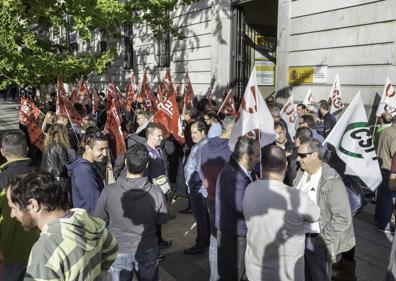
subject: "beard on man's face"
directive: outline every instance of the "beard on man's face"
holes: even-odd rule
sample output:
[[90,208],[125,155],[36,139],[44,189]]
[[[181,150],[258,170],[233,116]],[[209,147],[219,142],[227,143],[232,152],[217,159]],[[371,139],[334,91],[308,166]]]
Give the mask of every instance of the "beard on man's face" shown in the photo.
[[25,212],[20,219],[17,220],[21,223],[21,224],[23,228],[27,231],[29,231],[33,230],[37,228],[37,224],[31,215],[27,212]]

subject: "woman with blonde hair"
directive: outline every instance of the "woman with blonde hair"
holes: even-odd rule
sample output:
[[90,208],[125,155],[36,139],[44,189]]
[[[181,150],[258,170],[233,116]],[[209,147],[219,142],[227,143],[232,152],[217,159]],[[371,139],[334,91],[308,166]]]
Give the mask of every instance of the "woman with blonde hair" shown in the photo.
[[69,156],[69,160],[74,160],[76,156],[76,152],[71,147],[67,130],[65,126],[60,124],[54,124],[48,131],[47,135],[44,140],[44,145],[43,143],[44,152],[48,147],[50,145],[56,143],[62,145],[67,151]]

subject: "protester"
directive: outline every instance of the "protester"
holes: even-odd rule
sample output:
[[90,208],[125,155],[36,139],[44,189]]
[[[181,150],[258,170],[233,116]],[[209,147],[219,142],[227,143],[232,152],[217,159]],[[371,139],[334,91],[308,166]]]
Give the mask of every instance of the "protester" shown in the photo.
[[301,104],[298,104],[296,108],[297,108],[296,113],[297,111],[297,116],[296,123],[295,121],[296,126],[295,128],[297,129],[301,120],[301,117],[306,114],[307,108],[305,104],[299,103]]
[[56,123],[56,117],[57,119],[55,112],[51,111],[48,111],[46,114],[41,127],[43,132],[46,133],[47,133],[50,128]]
[[15,177],[11,182],[7,190],[7,196],[8,204],[11,209],[11,216],[16,218],[26,230],[33,230],[38,228],[41,232],[40,238],[34,245],[31,252],[24,280],[98,280],[103,272],[109,269],[117,254],[117,242],[106,228],[105,223],[100,219],[92,217],[83,210],[79,209],[64,210],[59,199],[61,190],[59,183],[47,172],[29,172]]
[[[396,240],[393,236],[393,239],[391,251],[389,259],[389,261],[385,278],[385,281],[396,281]],[[389,189],[394,192],[396,192],[396,152],[393,156],[390,170],[389,183]]]
[[[145,170],[144,175],[153,183],[159,186],[165,195],[170,189],[169,181],[166,173],[166,169],[164,161],[164,157],[163,152],[160,148],[161,143],[163,139],[163,133],[162,128],[157,125],[153,123],[148,123],[146,130],[146,136],[147,138],[146,145],[148,152],[149,158],[147,167]],[[170,247],[173,241],[168,241],[163,239],[161,225],[157,224],[157,229],[158,247],[161,249]]]
[[157,229],[156,225],[165,223],[168,217],[167,212],[167,205],[164,195],[159,187],[152,184],[143,174],[148,163],[149,158],[147,148],[142,144],[134,144],[128,149],[126,160],[128,172],[126,177],[120,176],[115,184],[111,184],[104,189],[98,201],[95,214],[100,218],[106,221],[109,229],[117,239],[119,247],[119,252],[115,261],[110,269],[111,281],[123,280],[128,281],[132,280],[134,273],[137,273],[138,280],[158,280],[158,264]]
[[189,108],[184,112],[183,117],[185,143],[183,147],[183,157],[181,162],[179,162],[177,179],[176,182],[176,191],[180,193],[184,191],[188,200],[188,204],[186,208],[178,211],[183,214],[192,214],[191,205],[191,201],[188,195],[188,187],[186,183],[184,171],[185,166],[192,147],[194,143],[191,137],[191,127],[195,120],[198,111],[194,108]]
[[218,120],[218,118],[215,112],[211,111],[207,111],[204,115],[204,120],[209,129],[207,134],[208,138],[211,138],[219,136],[221,133],[221,124]]
[[381,116],[379,119],[377,126],[374,128],[376,129],[374,133],[373,140],[375,147],[378,148],[379,137],[383,132],[384,130],[392,125],[392,115],[388,112],[385,111]]
[[382,183],[378,186],[377,190],[375,214],[375,221],[377,225],[377,229],[381,231],[393,233],[395,229],[395,225],[391,223],[391,219],[394,208],[394,204],[395,192],[389,189],[389,180],[392,158],[396,151],[396,117],[393,117],[391,126],[383,130],[379,137],[378,144],[377,153],[381,170],[382,178]]
[[284,183],[290,186],[294,185],[293,184],[293,181],[297,173],[296,164],[296,158],[293,154],[294,149],[295,151],[294,144],[291,140],[287,138],[286,128],[284,126],[281,122],[276,121],[275,123],[274,121],[274,128],[277,135],[278,136],[275,142],[275,144],[279,147],[284,150],[287,156],[288,168],[286,172],[286,174],[284,178]]
[[45,171],[51,174],[59,183],[62,191],[61,193],[62,197],[61,200],[63,203],[62,208],[66,210],[72,207],[72,199],[71,180],[67,173],[66,163],[70,160],[69,155],[67,151],[64,146],[59,143],[54,142],[47,146],[43,154],[41,164],[41,170]]
[[85,209],[88,213],[92,214],[95,209],[97,201],[104,186],[103,178],[102,178],[98,169],[94,164],[97,162],[103,162],[106,158],[108,147],[108,143],[107,136],[103,133],[98,131],[90,134],[85,141],[85,150],[82,156],[67,164],[68,174],[72,182],[72,196],[73,206],[76,208],[80,208]]
[[255,178],[252,172],[260,159],[260,148],[258,143],[251,139],[245,138],[241,138],[237,143],[230,159],[218,176],[218,180],[216,186],[216,202],[215,223],[218,231],[217,235],[218,245],[218,261],[220,280],[229,281],[238,280],[247,280],[244,276],[245,268],[244,256],[246,247],[246,235],[247,231],[242,209],[242,205],[245,189]]
[[305,115],[306,111],[306,107],[307,109],[306,105],[302,104],[298,104],[297,107],[297,113],[298,117],[303,117],[301,116]]
[[184,253],[189,255],[202,254],[206,252],[206,247],[209,243],[210,232],[209,225],[209,218],[207,208],[207,191],[204,187],[199,175],[198,169],[201,162],[201,156],[200,151],[202,146],[205,145],[208,140],[205,131],[205,126],[202,122],[198,121],[191,125],[191,135],[192,139],[195,144],[191,149],[184,171],[186,183],[188,185],[188,189],[191,202],[192,211],[197,224],[197,236],[195,241],[195,245],[190,248],[184,250]]
[[315,128],[315,122],[314,118],[310,115],[306,114],[308,115],[302,115],[300,118],[299,127],[307,127],[311,129],[312,133],[312,137],[318,140],[323,144],[325,139],[324,138],[323,136],[319,134],[319,133]]
[[347,193],[344,185],[339,175],[323,161],[323,147],[319,141],[311,138],[303,140],[299,146],[297,152],[301,170],[297,175],[295,182],[295,187],[308,195],[308,197],[318,205],[321,212],[321,216],[319,222],[306,225],[305,262],[306,280],[331,280],[331,263],[335,262],[338,254],[348,251],[355,246],[355,239],[350,208]]
[[330,106],[327,101],[322,100],[322,101],[319,102],[319,110],[321,118],[323,121],[324,128],[323,131],[323,137],[325,138],[328,136],[335,125],[336,123],[335,117],[331,114],[330,113]]
[[216,184],[218,176],[221,170],[228,161],[230,157],[231,153],[228,142],[233,127],[235,122],[235,117],[226,117],[222,123],[222,131],[220,136],[209,138],[207,142],[201,147],[200,151],[201,155],[200,158],[201,163],[199,164],[200,168],[198,170],[202,182],[207,191],[207,204],[210,226],[209,258],[211,271],[211,276],[210,280],[216,281],[219,278],[217,266],[217,231],[215,227],[215,202]]
[[0,219],[0,254],[2,255],[4,266],[2,277],[4,281],[23,281],[29,256],[30,251],[33,245],[38,240],[38,233],[34,231],[32,232],[26,232],[18,222],[13,218],[11,218],[11,211],[6,201],[6,188],[12,178],[22,173],[35,170],[31,159],[27,158],[27,145],[25,135],[20,131],[6,133],[2,136],[1,145],[1,154],[6,158],[7,162],[0,166],[0,204],[1,208]]
[[[274,144],[264,148],[261,154],[262,178],[248,185],[243,200],[243,213],[245,217],[247,229],[247,242],[245,260],[247,276],[249,280],[258,280],[267,281],[279,280],[304,281],[304,222],[312,223],[319,220],[320,210],[318,206],[308,198],[306,194],[284,184],[283,180],[286,172],[287,161],[285,152]],[[325,279],[312,279],[316,281]]]
[[49,128],[48,133],[45,138],[44,140],[43,147],[44,151],[46,150],[49,145],[56,143],[62,145],[66,150],[67,151],[69,160],[74,160],[76,157],[76,151],[72,148],[71,147],[66,127],[64,125],[58,124],[54,124]]

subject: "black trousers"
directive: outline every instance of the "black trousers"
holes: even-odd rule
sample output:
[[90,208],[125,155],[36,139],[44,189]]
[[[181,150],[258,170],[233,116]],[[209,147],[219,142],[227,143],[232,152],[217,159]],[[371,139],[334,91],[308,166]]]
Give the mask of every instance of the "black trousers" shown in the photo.
[[201,194],[196,191],[191,191],[190,195],[191,205],[192,211],[197,224],[197,231],[196,246],[200,247],[204,247],[209,245],[210,230],[209,221],[209,217],[207,207],[207,198],[203,197]]
[[218,249],[218,270],[220,278],[220,281],[236,281],[247,280],[245,273],[245,264],[246,238],[241,236],[231,235],[217,231]]

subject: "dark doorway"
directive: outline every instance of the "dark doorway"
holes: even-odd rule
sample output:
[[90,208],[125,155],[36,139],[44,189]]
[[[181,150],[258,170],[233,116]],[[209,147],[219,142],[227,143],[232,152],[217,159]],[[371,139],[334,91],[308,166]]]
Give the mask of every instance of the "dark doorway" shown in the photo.
[[231,85],[233,86],[238,104],[243,94],[253,66],[256,65],[258,80],[263,97],[267,97],[275,92],[275,71],[276,59],[275,55],[276,51],[277,27],[278,0],[253,0],[247,1],[240,0],[232,2],[232,43],[231,58],[232,62],[231,67]]

